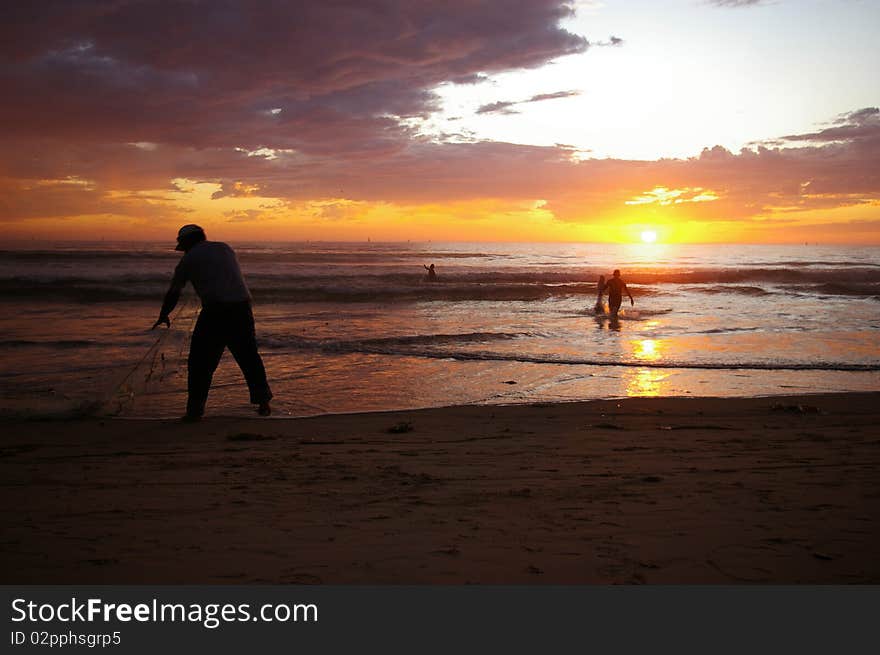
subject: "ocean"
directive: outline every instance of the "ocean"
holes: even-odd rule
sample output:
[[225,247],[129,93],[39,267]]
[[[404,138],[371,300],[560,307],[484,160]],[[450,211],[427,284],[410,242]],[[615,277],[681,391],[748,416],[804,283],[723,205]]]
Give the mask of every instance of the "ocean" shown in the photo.
[[[636,396],[748,396],[880,389],[880,247],[800,245],[659,245],[456,243],[233,243],[253,296],[258,339],[274,394],[274,417],[471,404],[536,403]],[[110,415],[128,417],[174,417],[184,412],[188,339],[199,305],[189,287],[174,315],[171,329],[150,330],[179,254],[167,243],[66,243],[36,246],[30,242],[5,246],[0,252],[0,281],[4,310],[0,319],[0,414],[22,416]],[[206,415],[251,415],[246,386],[228,352],[215,375]],[[626,298],[618,321],[594,312],[597,278],[619,268],[636,301],[632,308]],[[437,281],[428,282],[424,265],[436,265]]]

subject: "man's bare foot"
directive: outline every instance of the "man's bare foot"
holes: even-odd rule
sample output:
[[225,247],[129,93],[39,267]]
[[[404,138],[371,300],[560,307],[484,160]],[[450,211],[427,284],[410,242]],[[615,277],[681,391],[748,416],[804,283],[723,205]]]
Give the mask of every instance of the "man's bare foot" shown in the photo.
[[271,416],[271,408],[268,402],[260,403],[257,412],[261,416]]

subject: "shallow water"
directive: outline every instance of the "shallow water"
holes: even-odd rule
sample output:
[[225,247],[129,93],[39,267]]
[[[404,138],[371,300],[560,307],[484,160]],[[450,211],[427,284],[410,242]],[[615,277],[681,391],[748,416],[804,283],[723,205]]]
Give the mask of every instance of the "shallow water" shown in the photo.
[[[407,408],[466,403],[532,402],[648,395],[736,396],[880,389],[880,248],[812,246],[613,246],[592,244],[234,244],[255,300],[258,336],[280,415]],[[40,414],[93,411],[135,416],[177,416],[184,404],[187,339],[198,308],[192,295],[183,301],[171,330],[149,331],[178,256],[164,244],[75,244],[41,248],[9,247],[0,253],[0,285],[5,309],[0,320],[2,410],[7,413]],[[227,353],[218,371],[207,411],[213,415],[250,412],[241,374]],[[635,308],[626,303],[618,321],[594,313],[597,277],[619,267],[636,300]],[[435,263],[439,280],[428,284],[423,265]]]

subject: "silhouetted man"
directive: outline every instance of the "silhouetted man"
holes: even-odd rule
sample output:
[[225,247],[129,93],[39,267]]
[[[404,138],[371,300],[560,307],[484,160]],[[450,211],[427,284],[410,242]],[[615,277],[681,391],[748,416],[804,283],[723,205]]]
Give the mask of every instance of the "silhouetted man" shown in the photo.
[[627,294],[631,302],[631,306],[634,306],[634,300],[625,283],[621,278],[619,268],[613,271],[613,277],[605,283],[605,290],[608,294],[609,298],[609,309],[612,316],[617,316],[622,302],[623,293]]
[[246,377],[251,403],[257,404],[259,415],[268,416],[271,412],[269,402],[272,397],[262,360],[257,349],[250,294],[244,280],[234,251],[225,243],[207,241],[204,230],[200,226],[189,224],[179,229],[176,250],[185,252],[175,270],[170,287],[164,299],[159,318],[152,328],[164,324],[170,328],[170,313],[176,305],[187,281],[191,282],[202,303],[202,308],[192,335],[188,360],[188,399],[185,420],[197,420],[202,417],[213,375],[227,346]]

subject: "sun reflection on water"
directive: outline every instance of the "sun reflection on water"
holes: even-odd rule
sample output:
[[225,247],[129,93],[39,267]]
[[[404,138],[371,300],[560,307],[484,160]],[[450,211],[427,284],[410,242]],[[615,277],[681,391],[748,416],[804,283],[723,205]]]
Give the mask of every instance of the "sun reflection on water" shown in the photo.
[[633,349],[632,354],[636,360],[653,362],[661,359],[662,341],[653,339],[632,340]]

